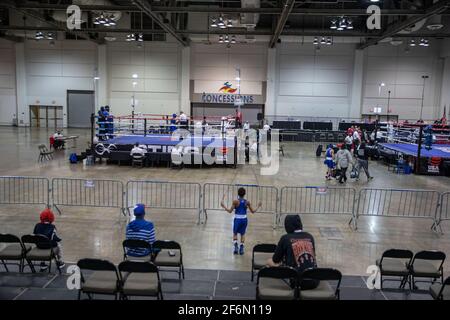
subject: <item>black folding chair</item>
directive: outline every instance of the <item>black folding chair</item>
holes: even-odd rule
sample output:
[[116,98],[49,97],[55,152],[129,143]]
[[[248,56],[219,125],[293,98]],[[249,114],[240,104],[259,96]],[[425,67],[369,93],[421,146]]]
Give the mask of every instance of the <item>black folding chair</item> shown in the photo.
[[55,264],[57,267],[59,273],[61,274],[61,270],[58,264],[56,259],[56,255],[54,251],[52,241],[43,235],[24,235],[21,239],[25,247],[27,244],[31,244],[31,249],[25,253],[25,257],[32,272],[35,273],[33,261],[37,261],[42,263],[49,262],[48,270],[49,274],[51,271],[52,261],[55,260]]
[[443,266],[446,256],[444,252],[438,251],[420,251],[414,255],[413,259],[409,267],[411,280],[413,288],[417,290],[416,282],[429,282],[427,281],[416,281],[415,278],[431,278],[432,285],[439,277],[442,283],[444,282],[443,275]]
[[[300,299],[305,300],[340,300],[340,287],[342,276],[341,272],[335,269],[325,268],[312,268],[306,270],[301,273],[299,281],[300,290],[299,295]],[[302,290],[301,285],[303,281],[318,281],[318,285],[315,289]],[[330,281],[335,281],[336,285],[335,289],[331,286]]]
[[121,291],[122,299],[126,300],[130,296],[156,296],[159,301],[159,299],[163,300],[163,296],[161,288],[161,283],[158,268],[157,266],[150,262],[122,261],[118,267],[122,280]]
[[[94,259],[87,259],[80,259],[77,264],[80,270],[81,279],[80,288],[78,294],[78,300],[81,300],[81,292],[86,294],[91,301],[93,295],[96,294],[113,295],[115,300],[117,300],[117,295],[121,289],[121,278],[114,264],[106,260]],[[87,277],[84,272],[86,270],[95,271]]]
[[[23,267],[26,255],[27,252],[31,250],[31,246],[29,245],[25,246],[22,242],[19,237],[11,234],[0,234],[0,244],[4,244],[4,247],[0,249],[0,259],[6,271],[9,272],[7,265],[19,265],[19,272],[23,272]],[[19,261],[19,263],[12,263],[7,261]],[[26,260],[29,266],[31,264],[29,260]]]
[[434,300],[450,300],[450,277],[447,277],[443,283],[442,284],[438,283],[435,283],[430,286],[430,293]]
[[259,270],[257,276],[256,299],[259,300],[295,300],[298,296],[298,272],[293,268],[285,266],[279,267],[265,267]]
[[153,248],[155,253],[154,264],[160,267],[174,267],[178,268],[179,279],[184,278],[185,277],[184,272],[184,268],[182,256],[182,252],[180,244],[174,241],[168,240],[158,240],[153,243]]
[[[400,288],[404,288],[407,281],[408,283],[409,273],[409,266],[413,257],[413,253],[409,250],[397,249],[390,249],[385,251],[382,255],[381,259],[377,260],[376,263],[380,270],[380,276],[381,290],[383,287],[383,281],[387,280],[382,278],[384,276],[396,276],[401,278]],[[397,279],[395,279],[387,279],[393,281]],[[411,281],[410,283],[410,289],[411,287]]]
[[259,270],[264,267],[266,266],[266,264],[267,260],[271,258],[276,249],[277,246],[274,244],[258,244],[253,247],[252,255],[251,278],[252,283],[254,279],[254,275],[255,271]]
[[[127,239],[122,242],[122,244],[124,252],[124,260],[137,261],[144,262],[148,262],[152,260],[152,245],[149,243],[143,240],[133,239]],[[149,252],[149,254],[144,256],[136,257],[128,254],[129,249],[130,251],[135,250],[144,250]]]

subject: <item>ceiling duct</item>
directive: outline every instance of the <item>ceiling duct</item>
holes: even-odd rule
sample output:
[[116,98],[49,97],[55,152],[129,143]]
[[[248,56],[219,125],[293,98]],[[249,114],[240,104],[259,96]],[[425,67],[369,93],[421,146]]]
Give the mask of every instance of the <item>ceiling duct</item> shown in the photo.
[[[240,15],[240,24],[248,30],[254,30],[259,20],[259,14],[253,13],[244,13]],[[241,4],[242,8],[260,8],[260,0],[241,0]]]

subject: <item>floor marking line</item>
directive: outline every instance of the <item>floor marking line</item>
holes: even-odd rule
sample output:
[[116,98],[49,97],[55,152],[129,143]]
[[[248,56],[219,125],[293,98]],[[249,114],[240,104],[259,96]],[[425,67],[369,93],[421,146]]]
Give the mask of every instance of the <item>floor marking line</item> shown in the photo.
[[17,296],[12,299],[13,301],[16,300],[27,291],[29,290],[29,288],[25,288],[22,292],[20,292]]
[[47,288],[48,285],[59,276],[56,274],[45,284],[44,285],[42,288],[44,289]]

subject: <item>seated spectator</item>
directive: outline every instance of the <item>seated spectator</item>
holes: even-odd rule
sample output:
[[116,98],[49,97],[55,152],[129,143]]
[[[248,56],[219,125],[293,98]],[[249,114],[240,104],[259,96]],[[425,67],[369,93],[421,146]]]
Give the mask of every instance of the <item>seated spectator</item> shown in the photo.
[[[61,243],[62,239],[57,236],[56,232],[56,228],[53,223],[55,218],[53,212],[47,208],[41,212],[40,217],[40,223],[37,223],[34,228],[33,234],[38,235],[42,235],[48,238],[51,242],[52,247],[54,252],[56,256],[57,264],[58,267],[61,268],[65,266],[62,256],[62,247]],[[41,271],[45,271],[48,267],[43,261],[41,264]],[[40,247],[38,244],[38,248],[43,249],[48,249],[48,247]]]
[[130,153],[131,156],[138,154],[139,155],[145,156],[146,152],[146,150],[140,147],[139,144],[140,143],[135,143],[135,145],[132,149]]
[[[300,273],[309,268],[317,268],[314,239],[312,235],[303,231],[303,226],[299,215],[287,215],[285,219],[285,229],[287,233],[281,237],[279,241],[273,257],[267,261],[267,264],[272,267],[280,266],[283,262],[288,266],[295,268]],[[300,284],[302,290],[314,289],[320,284],[316,281],[308,280],[303,280]]]
[[54,149],[64,149],[65,141],[60,139],[63,137],[63,136],[60,130],[58,130],[52,135],[53,139],[53,145]]
[[[152,222],[145,220],[145,204],[137,204],[134,208],[134,213],[135,219],[127,225],[126,230],[126,238],[127,240],[131,239],[136,240],[143,240],[153,245],[156,239],[154,226]],[[133,249],[131,248],[127,250],[127,255],[134,257],[142,257],[148,255],[152,253],[147,249],[141,248]]]

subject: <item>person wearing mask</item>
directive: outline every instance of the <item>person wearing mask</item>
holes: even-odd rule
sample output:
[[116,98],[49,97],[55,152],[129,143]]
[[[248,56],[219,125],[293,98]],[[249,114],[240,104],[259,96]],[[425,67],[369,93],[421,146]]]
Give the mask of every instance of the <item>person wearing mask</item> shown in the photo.
[[139,146],[139,143],[136,142],[130,153],[131,156],[136,155],[140,155],[145,156],[146,152],[147,151]]
[[[267,265],[271,267],[276,267],[283,264],[294,268],[301,274],[304,270],[312,268],[317,268],[316,253],[315,242],[313,236],[309,233],[304,231],[302,222],[299,215],[287,215],[284,222],[286,234],[281,237],[278,243],[272,258],[267,261]],[[301,290],[315,289],[319,283],[318,281],[310,280],[303,280],[300,284]]]
[[[145,220],[145,204],[137,204],[134,208],[133,212],[135,217],[135,219],[128,224],[126,228],[126,239],[141,240],[145,241],[152,245],[156,240],[156,235],[154,225],[151,221]],[[142,257],[151,255],[152,252],[148,249],[142,248],[127,248],[127,256],[136,257]]]
[[180,128],[187,130],[188,130],[188,119],[186,114],[182,111],[180,111],[179,120]]
[[352,156],[350,152],[346,147],[345,145],[342,145],[340,150],[336,153],[336,162],[337,166],[340,171],[339,183],[342,184],[347,181],[347,178],[346,173],[349,166],[352,161]]
[[353,135],[348,134],[345,138],[344,143],[344,144],[348,150],[351,150],[353,143]]
[[65,145],[65,141],[61,139],[63,138],[63,136],[60,130],[58,130],[52,135],[53,141],[53,145],[54,149],[64,149]]
[[368,165],[368,159],[369,159],[367,151],[365,142],[362,142],[359,146],[356,151],[357,164],[356,167],[358,174],[357,172],[356,181],[360,180],[359,179],[359,175],[362,167],[364,170],[367,177],[367,180],[371,180],[374,178],[369,174]]
[[[66,265],[63,260],[62,247],[61,243],[62,239],[58,236],[56,232],[57,230],[54,224],[55,217],[52,211],[48,208],[47,208],[41,212],[40,217],[40,223],[37,223],[34,228],[33,234],[38,235],[42,235],[49,239],[54,253],[56,257],[56,262],[58,269],[62,268]],[[49,267],[43,261],[40,266],[41,272],[46,270]],[[37,247],[41,249],[50,249],[45,245],[40,245],[38,242]]]

